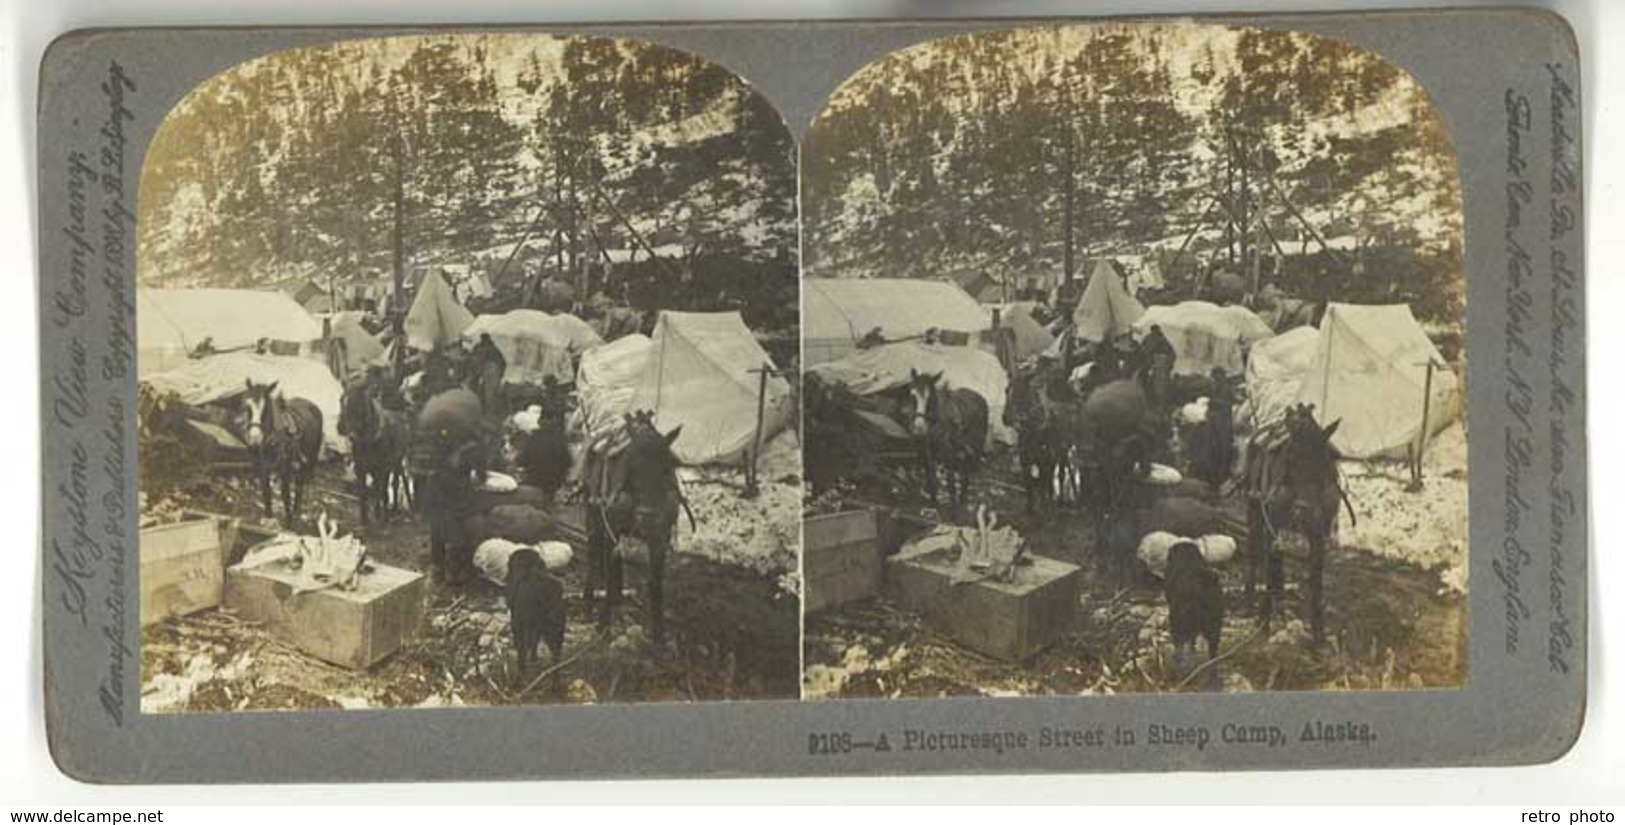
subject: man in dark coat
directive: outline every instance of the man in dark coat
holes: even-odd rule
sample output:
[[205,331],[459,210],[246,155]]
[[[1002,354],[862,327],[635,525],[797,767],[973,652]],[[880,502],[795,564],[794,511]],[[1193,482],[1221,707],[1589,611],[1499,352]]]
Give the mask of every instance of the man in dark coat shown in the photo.
[[476,380],[476,387],[486,413],[497,411],[500,389],[506,366],[506,360],[502,353],[488,333],[481,333],[480,338],[470,354],[470,359]]

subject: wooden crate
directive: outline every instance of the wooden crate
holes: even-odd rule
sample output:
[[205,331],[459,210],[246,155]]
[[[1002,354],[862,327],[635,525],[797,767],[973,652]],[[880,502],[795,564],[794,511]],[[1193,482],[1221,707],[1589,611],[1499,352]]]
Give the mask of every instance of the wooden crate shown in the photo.
[[804,609],[810,613],[849,602],[878,595],[881,587],[882,567],[877,513],[870,510],[857,510],[805,518],[803,529]]
[[271,634],[322,660],[354,669],[367,669],[395,652],[415,631],[423,613],[426,585],[423,574],[375,563],[373,572],[363,575],[354,592],[331,588],[301,592],[302,578],[280,558],[254,567],[235,566],[226,572],[225,605],[246,620],[264,623]]
[[931,628],[980,653],[1009,661],[1022,661],[1073,630],[1077,620],[1081,568],[1045,557],[1031,556],[1031,564],[1018,567],[1016,581],[1009,583],[981,580],[968,583],[956,583],[950,567],[951,548],[924,555],[894,557],[886,561],[885,581],[887,596],[906,609],[920,613]]
[[222,557],[221,524],[217,520],[199,515],[190,515],[181,521],[145,528],[140,531],[139,556],[140,618],[143,627],[173,616],[182,616],[218,606],[222,602],[224,565]]

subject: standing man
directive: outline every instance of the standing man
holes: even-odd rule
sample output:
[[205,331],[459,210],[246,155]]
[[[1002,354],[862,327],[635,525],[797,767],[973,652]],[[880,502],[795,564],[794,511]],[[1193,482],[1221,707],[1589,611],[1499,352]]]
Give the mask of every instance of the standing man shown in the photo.
[[506,366],[505,358],[488,333],[481,333],[479,340],[471,352],[472,367],[476,378],[476,386],[484,409],[488,415],[497,412],[500,398],[500,390]]

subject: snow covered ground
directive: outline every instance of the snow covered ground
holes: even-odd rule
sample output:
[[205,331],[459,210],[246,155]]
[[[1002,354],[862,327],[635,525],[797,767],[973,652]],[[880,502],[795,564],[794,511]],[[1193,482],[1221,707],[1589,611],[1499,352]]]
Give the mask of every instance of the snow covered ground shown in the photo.
[[1378,555],[1405,561],[1437,573],[1443,586],[1455,594],[1467,591],[1468,517],[1467,439],[1465,425],[1460,420],[1434,436],[1423,456],[1423,490],[1408,493],[1409,471],[1403,463],[1343,462],[1342,471],[1347,491],[1358,519],[1350,526],[1346,513],[1338,525],[1340,544],[1360,548]]

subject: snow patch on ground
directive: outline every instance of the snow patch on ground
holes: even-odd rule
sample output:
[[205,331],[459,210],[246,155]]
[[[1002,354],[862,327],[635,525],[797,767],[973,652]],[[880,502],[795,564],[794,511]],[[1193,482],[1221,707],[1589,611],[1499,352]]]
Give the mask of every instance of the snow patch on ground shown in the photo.
[[1436,573],[1447,590],[1464,595],[1467,591],[1467,532],[1468,518],[1467,437],[1464,424],[1458,421],[1439,433],[1428,445],[1423,462],[1423,490],[1408,493],[1409,472],[1404,464],[1346,461],[1341,466],[1345,484],[1358,521],[1350,526],[1346,512],[1338,526],[1341,545],[1361,548],[1377,555],[1409,562]]

